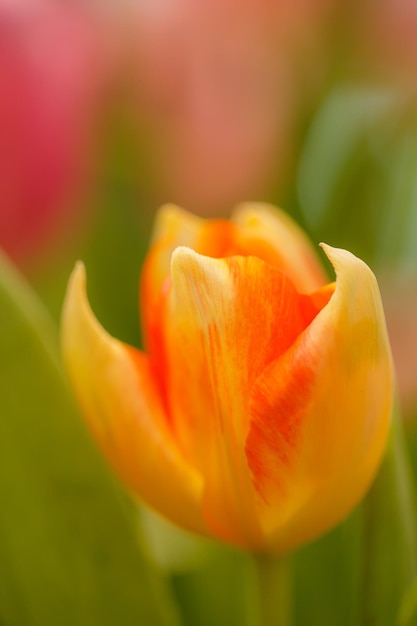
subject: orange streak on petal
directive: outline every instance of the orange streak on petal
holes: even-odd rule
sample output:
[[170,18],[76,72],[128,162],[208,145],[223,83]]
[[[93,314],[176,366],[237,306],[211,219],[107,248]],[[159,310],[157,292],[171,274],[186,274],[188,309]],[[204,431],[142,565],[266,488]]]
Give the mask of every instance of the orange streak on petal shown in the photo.
[[231,257],[224,259],[215,259],[202,256],[186,248],[175,250],[172,265],[172,288],[166,320],[170,378],[169,383],[169,401],[173,427],[184,453],[205,478],[204,497],[206,516],[218,534],[221,527],[224,536],[236,543],[250,536],[255,544],[257,522],[253,519],[254,495],[248,471],[244,448],[249,426],[249,401],[251,387],[264,368],[286,350],[317,314],[319,310],[307,296],[299,295],[285,275],[255,257]]
[[256,489],[261,499],[268,507],[278,500],[280,504],[279,519],[283,523],[295,504],[293,484],[294,478],[294,468],[298,459],[302,424],[309,407],[315,378],[315,365],[309,353],[303,347],[303,338],[299,338],[297,342],[283,355],[266,368],[257,381],[252,391],[251,402],[251,413],[252,419],[251,428],[246,444],[246,453]]
[[334,292],[336,287],[336,283],[334,282],[326,285],[310,294],[309,295],[310,300],[313,304],[315,306],[320,310],[327,305]]
[[238,253],[235,249],[236,226],[228,220],[214,220],[206,221],[202,229],[200,238],[196,246],[193,246],[193,249],[200,254],[214,258],[219,258],[231,256]]
[[163,330],[165,322],[166,306],[166,298],[170,288],[170,268],[172,251],[178,246],[183,245],[197,246],[206,221],[185,211],[174,205],[164,205],[157,214],[153,237],[153,244],[146,258],[142,271],[140,289],[140,306],[144,340],[146,351],[149,356],[151,369],[169,422],[169,409],[167,401],[167,357]]
[[[265,368],[252,389],[251,402],[251,411],[252,419],[250,437],[246,444],[246,452],[256,488],[261,498],[268,504],[268,490],[280,492],[282,497],[287,493],[287,477],[291,474],[293,461],[297,452],[297,445],[304,412],[311,401],[311,391],[314,381],[316,364],[313,360],[311,353],[303,348],[304,339],[302,334],[292,345]],[[312,294],[299,296],[299,310],[304,322],[303,330],[308,327],[323,307],[327,305],[334,291],[335,283],[325,286]],[[271,461],[273,466],[277,460],[283,472],[271,474]],[[262,441],[268,441],[268,451],[262,448]]]
[[[337,270],[336,289],[327,303],[285,354],[269,365],[258,379],[252,391],[251,404],[252,423],[246,446],[248,461],[259,497],[257,503],[270,549],[281,552],[291,549],[323,533],[346,516],[363,495],[374,475],[386,444],[392,403],[392,365],[381,302],[375,278],[367,266],[348,252],[325,247],[326,252]],[[312,302],[327,300],[334,286],[311,295]]]

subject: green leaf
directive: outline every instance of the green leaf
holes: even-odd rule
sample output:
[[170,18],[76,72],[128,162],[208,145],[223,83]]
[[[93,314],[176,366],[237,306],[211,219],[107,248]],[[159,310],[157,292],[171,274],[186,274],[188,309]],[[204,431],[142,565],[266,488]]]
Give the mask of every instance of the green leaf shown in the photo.
[[340,85],[328,94],[312,123],[305,141],[298,168],[298,197],[304,217],[315,238],[330,242],[335,246],[347,248],[374,266],[379,264],[389,266],[401,259],[413,268],[417,262],[415,254],[417,235],[417,187],[416,183],[417,133],[413,104],[409,103],[403,93],[394,89]]
[[357,509],[347,520],[317,541],[305,546],[294,555],[294,608],[295,626],[321,626],[325,625],[350,626],[358,626],[358,607],[359,567],[361,520],[360,509]]
[[98,454],[73,403],[62,374],[56,347],[57,343],[55,331],[40,303],[6,262],[0,259],[0,603],[0,623],[5,626],[172,626],[178,623],[171,598],[161,579],[143,556],[139,543],[135,517]]
[[376,626],[393,626],[399,613],[403,599],[417,577],[417,524],[415,490],[403,440],[401,424],[397,416],[394,420],[390,444],[380,472],[364,503],[364,519],[362,553],[363,557],[363,579],[362,583],[363,599],[361,624]]
[[405,593],[401,604],[398,618],[396,622],[397,626],[414,626],[417,622],[417,577],[413,583]]
[[177,572],[173,576],[173,583],[184,617],[185,626],[247,626],[251,599],[253,591],[251,587],[253,583],[253,563],[246,553],[239,552],[224,546],[214,544],[210,557],[200,564],[199,568],[192,571]]

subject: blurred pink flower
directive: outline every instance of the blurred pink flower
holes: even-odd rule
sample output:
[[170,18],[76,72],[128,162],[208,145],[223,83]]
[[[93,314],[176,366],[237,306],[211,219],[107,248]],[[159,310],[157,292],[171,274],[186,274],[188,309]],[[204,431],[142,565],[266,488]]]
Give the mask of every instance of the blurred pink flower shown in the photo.
[[77,205],[76,196],[84,181],[86,171],[90,168],[91,124],[92,104],[97,86],[98,60],[92,18],[79,5],[48,2],[6,2],[0,4],[0,245],[15,259],[26,262],[58,231],[62,232],[69,223],[69,214]]
[[359,38],[363,63],[384,78],[409,85],[415,90],[415,73],[417,69],[417,0],[383,0],[376,3],[369,0],[361,8],[359,13],[360,27],[360,34]]
[[134,94],[134,115],[147,134],[146,158],[155,174],[154,202],[173,200],[199,212],[221,212],[244,198],[265,197],[269,186],[285,179],[286,171],[290,171],[296,123],[310,88],[320,78],[320,33],[330,8],[337,0],[216,0],[137,0],[117,5],[77,2],[57,3],[52,0],[0,0],[0,245],[15,258],[27,263],[45,245],[72,227],[75,208],[79,206],[93,167],[92,153],[95,146],[94,126],[103,106],[102,82],[115,88],[126,85]]
[[138,96],[143,117],[151,128],[151,141],[155,143],[155,161],[166,184],[165,197],[200,212],[220,212],[242,198],[264,196],[268,185],[282,179],[290,162],[295,120],[298,114],[303,81],[310,80],[313,84],[320,72],[317,51],[318,35],[329,9],[334,2],[327,0],[296,0],[290,3],[282,0],[202,0],[196,3],[189,0],[157,0],[134,3],[136,15],[131,21],[137,62],[133,70],[137,74]]

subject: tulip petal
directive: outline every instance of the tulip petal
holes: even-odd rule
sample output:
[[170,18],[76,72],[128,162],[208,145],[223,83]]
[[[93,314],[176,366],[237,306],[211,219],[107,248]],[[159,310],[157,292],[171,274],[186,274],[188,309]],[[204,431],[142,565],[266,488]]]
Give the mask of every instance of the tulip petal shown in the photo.
[[206,532],[200,513],[202,479],[182,458],[169,431],[150,369],[147,356],[139,351],[120,342],[108,335],[96,320],[89,306],[85,291],[85,270],[81,263],[76,266],[70,281],[63,312],[62,335],[64,359],[78,399],[94,435],[105,455],[123,480],[152,506],[175,522],[190,530],[202,533]]
[[158,329],[160,325],[160,317],[161,301],[164,297],[166,290],[164,286],[169,278],[170,272],[171,256],[174,249],[179,246],[184,245],[195,247],[201,235],[205,222],[204,220],[185,211],[174,205],[165,205],[158,211],[153,236],[153,245],[146,259],[142,273],[140,298],[143,317],[142,321],[145,329],[145,339],[151,343],[147,346],[148,352],[153,352],[152,338],[154,334],[152,329]]
[[227,256],[233,253],[235,226],[226,220],[205,220],[189,213],[174,205],[165,205],[160,210],[157,215],[152,247],[148,255],[142,272],[140,296],[142,317],[142,323],[146,345],[146,350],[150,358],[153,373],[157,381],[160,394],[163,398],[166,393],[162,379],[166,366],[166,356],[161,331],[164,325],[165,303],[170,284],[170,273],[171,257],[174,249],[180,246],[189,246],[201,253],[216,257]]
[[235,226],[226,220],[206,220],[189,213],[173,204],[166,204],[158,211],[155,225],[151,250],[147,258],[143,272],[141,301],[148,310],[152,310],[152,305],[160,296],[164,284],[170,273],[171,255],[176,247],[185,246],[192,248],[201,254],[206,254],[213,257],[228,256],[237,252],[233,249],[234,241]]
[[340,521],[362,497],[375,474],[385,446],[389,427],[392,402],[392,365],[382,306],[376,279],[367,265],[348,252],[322,245],[338,276],[335,291],[329,302],[285,354],[266,367],[254,385],[251,398],[251,428],[246,444],[246,454],[258,495],[257,506],[270,549],[280,552],[288,550],[321,534]]
[[248,203],[237,206],[232,216],[232,220],[238,227],[238,240],[237,244],[241,250],[240,254],[249,254],[257,256],[270,264],[285,272],[299,292],[304,293],[312,292],[326,283],[326,277],[321,263],[312,245],[305,233],[291,217],[282,211],[270,205],[261,203]]
[[215,259],[203,256],[183,246],[173,253],[171,270],[172,288],[167,305],[165,323],[169,378],[166,382],[172,428],[187,458],[205,478],[203,504],[206,520],[215,534],[236,544],[257,547],[262,541],[254,503],[255,494],[248,468],[244,447],[249,428],[248,410],[251,387],[264,368],[286,350],[317,314],[319,310],[308,297],[298,294],[291,282],[283,273],[255,257],[234,257]]
[[161,331],[165,323],[165,302],[170,284],[169,268],[172,254],[176,247],[183,246],[190,247],[200,254],[216,258],[222,258],[236,255],[247,256],[255,256],[286,273],[299,291],[306,293],[313,291],[325,284],[325,275],[318,259],[307,237],[295,222],[283,212],[265,204],[249,204],[238,207],[235,211],[233,221],[221,220],[205,220],[189,213],[174,205],[166,205],[158,211],[153,240],[153,244],[144,266],[141,283],[141,299],[142,322],[146,344],[146,350],[150,357],[153,374],[158,382],[158,388],[162,398],[166,396],[162,373],[166,370],[167,357]]

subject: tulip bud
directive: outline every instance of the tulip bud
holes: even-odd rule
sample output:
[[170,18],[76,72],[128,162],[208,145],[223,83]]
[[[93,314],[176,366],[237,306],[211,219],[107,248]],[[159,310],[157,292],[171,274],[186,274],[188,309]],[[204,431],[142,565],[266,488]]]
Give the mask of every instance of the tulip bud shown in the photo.
[[173,207],[166,207],[159,213],[154,240],[143,270],[141,289],[142,320],[146,346],[144,353],[109,336],[94,318],[85,295],[85,273],[82,265],[77,266],[70,281],[63,316],[63,351],[69,374],[86,419],[106,457],[131,490],[172,521],[185,528],[251,550],[281,554],[315,538],[341,521],[362,498],[375,474],[386,445],[392,402],[392,365],[383,312],[376,279],[365,263],[346,251],[322,245],[336,272],[336,282],[329,284],[304,233],[284,214],[262,205],[239,206],[230,220],[202,220]]

